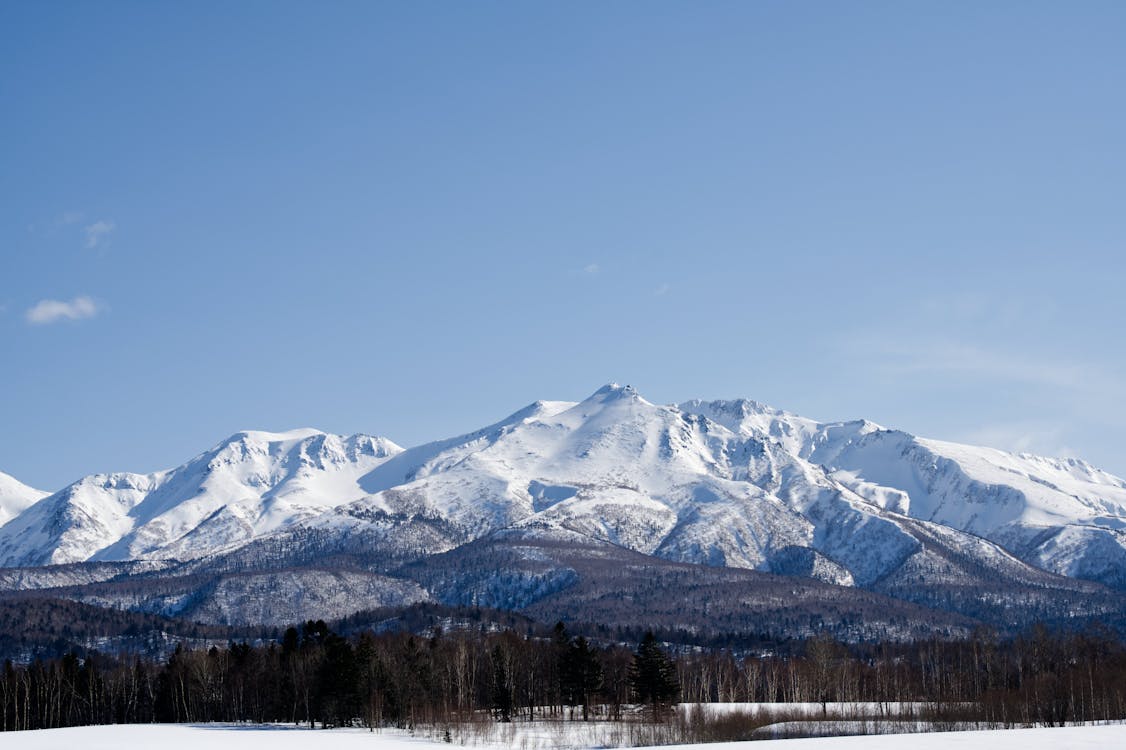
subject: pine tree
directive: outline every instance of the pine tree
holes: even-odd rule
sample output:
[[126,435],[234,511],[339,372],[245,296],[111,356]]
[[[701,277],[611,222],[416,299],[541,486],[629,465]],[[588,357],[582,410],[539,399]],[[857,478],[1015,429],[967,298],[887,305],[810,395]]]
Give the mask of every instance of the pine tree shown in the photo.
[[641,642],[631,664],[629,675],[630,685],[638,702],[650,705],[655,717],[668,707],[677,702],[679,691],[679,682],[676,671],[675,665],[660,647],[653,633],[648,631]]
[[566,629],[565,625],[560,621],[554,627],[553,631],[552,646],[555,656],[555,681],[561,716],[564,712],[564,706],[575,706],[573,666],[572,651],[572,640]]
[[584,722],[589,720],[590,696],[602,688],[603,680],[603,669],[597,654],[590,648],[584,637],[580,636],[576,640],[571,649],[571,675],[574,690],[582,704],[582,714]]
[[494,713],[500,722],[510,722],[513,708],[513,694],[509,671],[506,667],[505,660],[505,655],[498,643],[494,648],[492,654],[493,672],[492,696]]

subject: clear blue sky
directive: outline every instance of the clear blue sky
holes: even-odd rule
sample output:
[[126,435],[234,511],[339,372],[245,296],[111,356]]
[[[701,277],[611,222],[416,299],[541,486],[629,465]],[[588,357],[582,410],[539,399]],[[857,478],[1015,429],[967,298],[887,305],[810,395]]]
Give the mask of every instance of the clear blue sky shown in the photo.
[[580,399],[610,380],[632,383],[653,402],[746,396],[822,420],[864,417],[926,436],[1081,457],[1126,475],[1126,4],[1119,2],[398,2],[11,2],[0,5],[0,468],[46,490],[95,471],[147,471],[174,466],[238,429],[314,428],[381,434],[408,445],[476,428],[538,398]]

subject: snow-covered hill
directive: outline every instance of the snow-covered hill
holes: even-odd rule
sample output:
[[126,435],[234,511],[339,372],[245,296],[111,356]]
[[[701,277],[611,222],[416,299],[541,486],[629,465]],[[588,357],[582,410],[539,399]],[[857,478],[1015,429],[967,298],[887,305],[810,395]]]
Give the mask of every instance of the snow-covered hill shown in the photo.
[[49,493],[35,489],[24,484],[7,474],[0,472],[0,526],[28,508],[42,498],[46,497]]
[[90,476],[26,509],[0,529],[0,564],[25,566],[86,560],[195,559],[234,552],[248,543],[293,546],[315,537],[319,549],[334,549],[332,539],[397,546],[421,557],[506,529],[562,540],[575,533],[669,560],[754,569],[869,587],[911,575],[981,576],[988,570],[1015,580],[1033,580],[1044,571],[1126,586],[1126,482],[1080,461],[1050,459],[927,440],[867,422],[820,423],[745,400],[655,405],[628,386],[608,385],[581,402],[537,402],[482,430],[403,451],[386,439],[358,436],[343,438],[305,429],[281,434],[242,432],[176,469],[148,475],[115,474]]
[[0,528],[0,565],[15,566],[54,564],[92,560],[120,560],[150,558],[187,559],[206,555],[292,525],[365,495],[357,480],[402,449],[387,439],[360,435],[342,437],[304,428],[284,433],[244,432],[236,434],[176,469],[147,474],[114,473],[89,476],[38,502]]

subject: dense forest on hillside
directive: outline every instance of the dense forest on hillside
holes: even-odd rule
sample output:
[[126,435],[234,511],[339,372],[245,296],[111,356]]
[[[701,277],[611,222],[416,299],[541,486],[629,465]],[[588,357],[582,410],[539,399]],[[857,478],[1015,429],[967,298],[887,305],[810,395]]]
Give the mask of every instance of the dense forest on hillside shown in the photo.
[[462,722],[562,719],[661,720],[674,702],[923,702],[935,708],[930,717],[1008,726],[1025,723],[1063,724],[1071,721],[1126,718],[1126,647],[1115,635],[1095,629],[1079,634],[1053,633],[1041,627],[1021,638],[1000,640],[981,633],[960,641],[844,645],[825,635],[789,645],[789,650],[672,649],[648,632],[633,647],[572,636],[562,623],[546,631],[517,622],[502,630],[490,624],[447,631],[431,627],[429,636],[365,629],[345,636],[321,621],[286,630],[279,640],[254,644],[237,641],[204,649],[178,648],[165,660],[73,654],[23,665],[5,662],[0,680],[0,729],[15,730],[107,723],[166,722],[287,722],[319,727],[348,726],[446,727]]
[[178,644],[202,647],[225,645],[232,640],[258,642],[280,636],[279,629],[219,626],[196,623],[185,620],[21,593],[0,594],[0,660],[7,659],[19,662],[60,657],[72,652],[81,657],[91,650],[117,654],[122,653],[134,654],[153,660],[166,658]]

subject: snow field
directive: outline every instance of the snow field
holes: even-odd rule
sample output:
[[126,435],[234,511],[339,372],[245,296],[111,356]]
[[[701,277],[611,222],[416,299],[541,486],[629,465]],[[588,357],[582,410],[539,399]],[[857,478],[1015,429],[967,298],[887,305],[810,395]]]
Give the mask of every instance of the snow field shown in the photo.
[[[310,730],[284,726],[178,725],[116,725],[2,733],[4,750],[119,750],[131,748],[158,748],[162,750],[348,750],[361,747],[370,750],[434,750],[451,747],[444,742],[412,736],[403,731],[389,730],[373,733],[360,729]],[[749,747],[747,743],[720,743],[707,746],[709,750],[895,750],[910,746],[912,750],[1098,750],[1126,747],[1126,725],[934,733],[903,735],[860,736],[788,740],[767,740]],[[552,731],[525,734],[513,744],[502,732],[491,746],[511,750],[546,750],[562,747],[598,747],[594,745],[570,744],[587,733],[581,722],[561,722],[562,737]],[[664,750],[687,750],[697,745],[663,746]],[[561,738],[565,744],[555,744]]]

